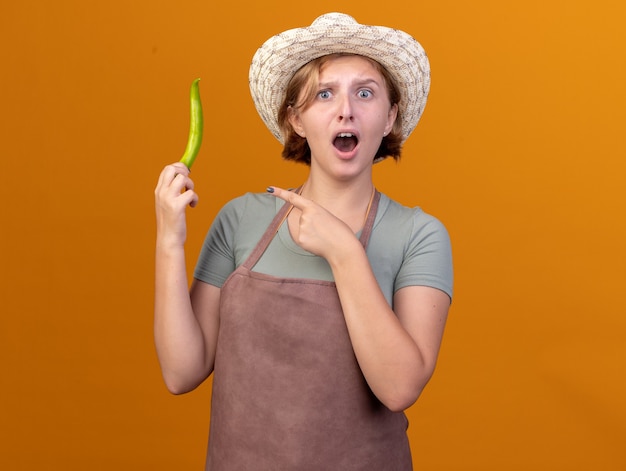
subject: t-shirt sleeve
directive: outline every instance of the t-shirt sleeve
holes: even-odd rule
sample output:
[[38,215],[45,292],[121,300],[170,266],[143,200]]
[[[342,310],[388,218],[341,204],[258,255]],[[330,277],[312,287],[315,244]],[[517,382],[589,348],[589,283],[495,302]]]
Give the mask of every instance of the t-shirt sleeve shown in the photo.
[[449,234],[444,225],[436,218],[416,208],[413,217],[413,229],[405,250],[404,259],[396,278],[395,290],[408,286],[428,286],[442,290],[452,298],[453,290],[453,272],[451,246]]
[[239,207],[239,200],[233,200],[225,205],[218,213],[206,235],[203,245],[194,270],[194,278],[221,288],[228,277],[236,268],[236,264],[234,252],[234,237],[240,222]]

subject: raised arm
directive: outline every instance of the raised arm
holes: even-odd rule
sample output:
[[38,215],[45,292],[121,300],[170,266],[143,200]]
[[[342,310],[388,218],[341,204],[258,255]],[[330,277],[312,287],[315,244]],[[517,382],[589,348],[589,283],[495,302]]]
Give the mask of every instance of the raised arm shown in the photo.
[[186,208],[195,206],[198,200],[186,165],[177,163],[166,167],[160,175],[155,191],[155,202],[157,229],[155,260],[155,292],[154,331],[156,348],[164,380],[168,389],[175,394],[181,394],[194,389],[212,372],[219,318],[219,288],[200,282],[194,282],[190,293],[186,270],[184,246],[186,238]]

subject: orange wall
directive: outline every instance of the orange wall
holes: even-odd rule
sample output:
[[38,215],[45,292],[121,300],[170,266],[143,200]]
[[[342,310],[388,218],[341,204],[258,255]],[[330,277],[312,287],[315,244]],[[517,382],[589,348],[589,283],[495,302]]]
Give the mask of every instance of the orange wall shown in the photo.
[[280,148],[256,114],[247,90],[247,69],[254,50],[274,32],[308,24],[323,11],[344,10],[365,23],[393,25],[413,33],[428,51],[433,69],[431,96],[423,120],[407,145],[402,163],[384,162],[375,169],[378,188],[408,205],[420,205],[447,223],[455,247],[456,293],[438,370],[420,401],[408,411],[417,470],[626,470],[626,393],[625,210],[625,3],[621,0],[404,1],[395,3],[330,1],[249,3],[182,0],[178,2],[57,0],[4,1],[0,11],[1,270],[0,363],[0,469],[15,470],[48,469],[71,470],[200,469],[203,462],[209,411],[209,385],[181,398],[168,395],[162,383],[152,343],[153,188],[162,165],[180,158],[188,133],[188,85],[198,75],[206,112],[205,143],[193,171],[201,203],[189,216],[188,254],[190,271],[209,223],[223,202],[247,190],[262,191],[268,185],[298,185],[305,169],[280,161]]

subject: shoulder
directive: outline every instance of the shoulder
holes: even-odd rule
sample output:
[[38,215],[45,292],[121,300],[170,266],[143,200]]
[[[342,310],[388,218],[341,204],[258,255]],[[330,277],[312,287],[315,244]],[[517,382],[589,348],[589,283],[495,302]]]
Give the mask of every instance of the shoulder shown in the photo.
[[420,239],[429,235],[436,235],[445,239],[449,238],[447,230],[443,223],[436,217],[426,212],[418,206],[414,207],[409,207],[395,201],[381,193],[380,207],[378,216],[375,224],[382,227],[386,233],[394,233],[406,240]]
[[229,212],[240,213],[252,210],[252,211],[259,210],[267,210],[269,211],[275,208],[275,202],[276,198],[264,193],[259,193],[247,192],[228,201],[223,207],[221,211]]
[[236,257],[244,257],[243,253],[255,245],[261,237],[277,213],[285,202],[267,193],[255,193],[249,192],[232,199],[223,206],[215,220],[213,225],[220,234],[224,237],[235,252]]
[[394,291],[406,286],[428,286],[440,289],[452,297],[453,272],[452,263],[452,253],[450,239],[447,229],[439,219],[417,207],[408,207],[398,203],[386,197],[381,197],[380,220],[377,227],[375,226],[371,242],[375,243],[379,259],[382,253],[385,260],[393,269]]
[[265,193],[256,193],[248,192],[232,199],[225,204],[220,210],[217,217],[218,220],[227,221],[231,224],[254,224],[265,221],[269,218],[271,219],[276,212],[277,208],[277,198]]
[[262,193],[247,193],[230,200],[224,204],[213,221],[205,238],[201,253],[197,263],[195,274],[196,278],[220,286],[235,268],[241,264],[258,241],[276,213],[278,198]]

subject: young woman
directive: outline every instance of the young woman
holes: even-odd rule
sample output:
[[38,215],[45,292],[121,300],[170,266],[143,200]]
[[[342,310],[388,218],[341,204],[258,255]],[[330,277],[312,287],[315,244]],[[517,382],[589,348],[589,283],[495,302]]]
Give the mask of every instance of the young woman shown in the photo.
[[307,470],[412,470],[404,410],[415,402],[434,371],[452,294],[451,251],[447,232],[439,221],[418,208],[407,208],[378,193],[372,181],[373,163],[387,157],[399,158],[401,146],[420,119],[429,89],[429,65],[421,46],[406,33],[384,27],[360,25],[349,16],[335,13],[320,16],[310,27],[289,30],[271,38],[256,53],[250,69],[250,88],[258,111],[272,133],[284,144],[283,157],[310,165],[309,178],[293,191],[270,186],[265,194],[250,193],[234,199],[221,210],[208,233],[196,267],[190,292],[184,263],[185,209],[198,201],[186,167],[178,163],[165,167],[155,189],[157,221],[155,335],[158,354],[167,388],[176,395],[192,390],[214,373],[207,470]]

